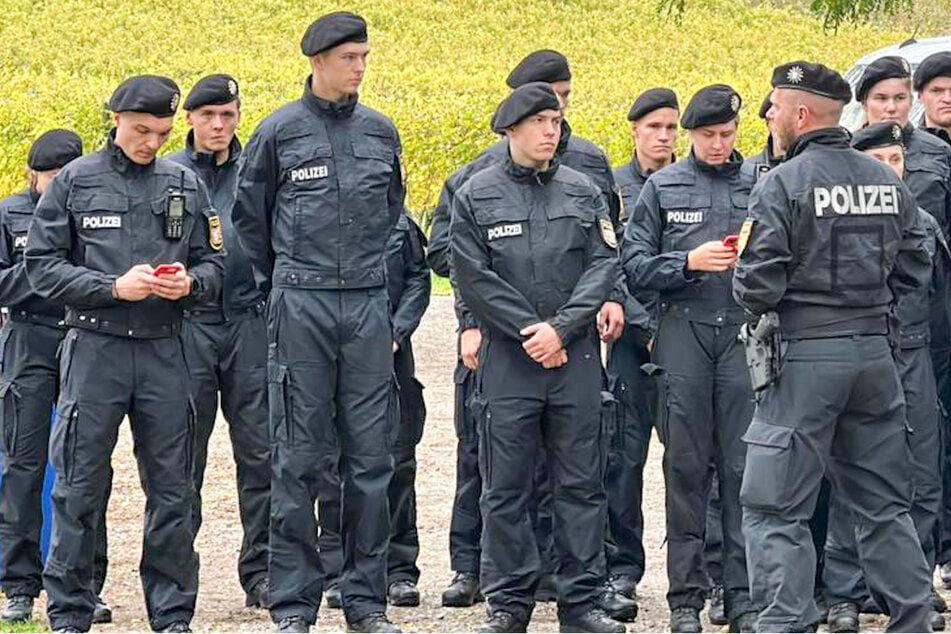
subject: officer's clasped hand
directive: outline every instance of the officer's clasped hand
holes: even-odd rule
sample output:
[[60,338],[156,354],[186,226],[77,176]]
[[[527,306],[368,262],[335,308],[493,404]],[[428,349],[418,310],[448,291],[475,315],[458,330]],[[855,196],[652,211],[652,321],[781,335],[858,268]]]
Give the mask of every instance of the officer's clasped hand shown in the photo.
[[725,246],[721,240],[705,242],[689,252],[687,258],[687,270],[691,271],[712,272],[725,272],[734,266],[738,257],[737,250],[730,246]]
[[551,362],[553,357],[558,356],[563,349],[563,344],[556,330],[547,322],[540,322],[521,329],[520,334],[529,338],[521,344],[526,353],[535,361],[544,365],[546,361]]
[[609,343],[620,338],[624,327],[624,310],[622,305],[616,302],[609,301],[603,304],[598,314],[597,319],[598,332],[602,341]]

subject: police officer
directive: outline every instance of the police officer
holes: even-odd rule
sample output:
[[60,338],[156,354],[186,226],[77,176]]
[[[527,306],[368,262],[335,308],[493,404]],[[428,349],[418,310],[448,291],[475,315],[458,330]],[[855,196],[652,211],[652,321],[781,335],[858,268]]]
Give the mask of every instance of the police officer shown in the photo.
[[369,50],[365,19],[348,11],[324,15],[307,28],[300,46],[313,71],[305,84],[303,97],[270,114],[256,130],[242,156],[233,219],[260,289],[273,288],[269,300],[269,394],[272,468],[269,577],[270,614],[282,631],[306,631],[315,621],[323,584],[323,573],[316,545],[315,499],[320,497],[317,484],[318,458],[339,447],[343,488],[342,525],[344,561],[340,587],[348,628],[357,631],[399,631],[385,617],[387,542],[391,531],[386,490],[393,470],[390,434],[396,431],[387,411],[397,403],[385,269],[386,242],[402,210],[405,193],[400,165],[401,146],[396,128],[385,116],[357,102]]
[[[416,516],[415,480],[417,467],[415,449],[422,437],[426,414],[422,385],[415,376],[415,362],[411,339],[429,304],[431,288],[431,274],[425,258],[426,237],[408,213],[402,213],[388,242],[386,259],[387,287],[392,313],[394,336],[394,373],[399,391],[399,409],[389,413],[397,418],[398,431],[393,451],[394,471],[388,490],[391,520],[391,532],[387,558],[387,599],[390,605],[411,607],[420,605],[420,595],[417,585],[420,573],[416,563],[420,552]],[[331,593],[336,587],[343,560],[339,533],[340,483],[335,463],[320,475],[329,495],[319,503],[318,513],[320,522],[320,555],[329,586],[325,593],[329,607],[340,608],[339,593],[331,603]],[[329,494],[334,489],[339,493],[334,500]]]
[[757,178],[780,163],[781,163],[785,153],[785,149],[773,133],[770,112],[772,103],[768,94],[764,99],[758,111],[758,117],[765,122],[769,132],[765,146],[762,152],[747,158],[744,162],[748,166],[743,169],[753,169]]
[[741,98],[729,85],[715,85],[699,90],[685,110],[680,124],[691,133],[692,151],[688,159],[657,172],[647,180],[625,232],[621,255],[631,292],[657,292],[659,304],[659,325],[653,354],[656,363],[664,369],[664,407],[659,420],[661,438],[665,445],[664,468],[667,491],[668,574],[672,632],[701,631],[698,612],[703,606],[707,582],[702,558],[704,527],[712,463],[716,465],[722,503],[724,599],[726,614],[734,631],[750,631],[754,617],[749,598],[738,501],[739,485],[743,468],[741,436],[752,415],[751,393],[737,332],[744,315],[730,295],[729,271],[735,262],[736,250],[723,242],[726,237],[737,233],[745,213],[751,183],[740,171],[742,158],[734,149]]
[[925,112],[921,127],[951,145],[951,51],[942,51],[933,54],[923,60],[916,69],[913,78],[914,88],[918,95],[919,100],[924,106]]
[[560,100],[548,83],[532,82],[515,89],[500,105],[492,119],[493,131],[507,134],[509,158],[478,173],[457,191],[452,214],[452,255],[454,283],[483,330],[474,412],[481,425],[479,458],[484,488],[480,502],[483,520],[482,589],[488,601],[489,616],[480,631],[497,632],[524,631],[531,617],[541,566],[530,515],[535,458],[543,445],[553,483],[555,544],[560,565],[559,620],[565,631],[623,632],[625,628],[596,607],[595,598],[604,575],[605,502],[601,466],[601,371],[594,319],[618,276],[614,229],[599,191],[587,177],[558,163],[555,154],[561,130]]
[[109,480],[111,454],[123,416],[129,416],[146,501],[141,574],[150,624],[157,631],[186,631],[194,612],[198,575],[190,518],[193,501],[191,470],[194,423],[187,369],[179,336],[183,308],[216,296],[220,283],[222,234],[205,188],[191,171],[155,155],[169,134],[180,94],[173,80],[145,74],[128,79],[115,90],[109,102],[116,123],[103,150],[69,163],[50,185],[37,207],[25,254],[27,274],[35,291],[44,297],[65,302],[68,331],[61,347],[59,401],[50,447],[56,478],[53,493],[54,517],[50,551],[44,574],[50,624],[54,630],[88,631],[96,599],[91,584],[93,546]]
[[[472,371],[477,367],[481,335],[478,325],[456,293],[456,310],[460,333],[460,357],[454,374],[455,390],[455,421],[457,433],[457,483],[450,528],[450,552],[453,569],[456,573],[442,597],[443,606],[464,607],[481,600],[478,578],[482,524],[478,502],[482,487],[478,471],[476,431],[466,404],[472,393]],[[454,194],[472,175],[489,166],[506,161],[508,140],[502,139],[450,176],[444,185],[434,215],[428,259],[433,271],[444,277],[449,277],[449,230]],[[567,121],[563,118],[562,130],[556,153],[561,163],[589,176],[599,188],[613,220],[620,216],[620,206],[610,166],[604,153],[596,146],[572,133]],[[511,89],[536,80],[550,84],[562,101],[562,111],[568,108],[572,77],[567,58],[555,51],[545,49],[530,53],[517,64],[506,80]],[[545,571],[538,593],[539,600],[552,600],[555,596],[553,575],[556,564],[551,554],[550,502],[542,501],[535,509],[541,508],[541,518],[534,512],[533,523],[538,530]],[[620,336],[624,324],[622,291],[619,287],[599,313],[598,321],[603,340],[610,341]],[[636,603],[617,596],[606,583],[600,598],[601,605],[618,618],[633,620],[636,615]],[[543,496],[548,495],[548,486],[540,481]],[[538,478],[544,480],[543,471]]]
[[228,423],[237,469],[239,511],[244,532],[238,562],[239,577],[249,607],[266,607],[270,470],[266,388],[267,334],[263,308],[265,297],[255,284],[250,264],[238,243],[231,217],[241,145],[235,134],[240,118],[240,96],[238,82],[228,75],[214,74],[200,79],[185,98],[184,107],[190,129],[184,150],[167,157],[197,173],[208,189],[220,223],[226,251],[220,299],[195,305],[187,311],[182,334],[196,406],[196,428],[194,462],[196,501],[194,513],[196,535],[201,524],[201,488],[207,461],[208,443],[217,417],[219,393],[223,415]]
[[[777,364],[782,356],[781,373],[765,372],[756,375],[773,382],[760,388],[755,416],[744,438],[748,446],[741,498],[753,600],[761,608],[758,631],[804,631],[819,620],[812,596],[815,554],[808,526],[824,472],[830,476],[836,494],[854,517],[857,544],[867,584],[875,598],[889,610],[891,631],[928,631],[930,576],[909,512],[912,487],[901,384],[889,342],[889,304],[926,283],[931,271],[913,197],[889,168],[850,148],[848,133],[837,126],[843,106],[852,98],[849,86],[834,70],[799,60],[775,68],[772,79],[774,129],[787,151],[785,162],[768,173],[755,187],[739,242],[740,259],[734,274],[734,296],[759,327],[760,316],[776,310],[783,344],[778,347],[766,328],[754,328]],[[751,356],[760,361],[759,349],[754,345]]]
[[[625,290],[624,310],[626,325],[621,337],[609,346],[607,371],[619,408],[617,427],[611,441],[605,481],[608,504],[608,532],[606,536],[606,560],[612,587],[619,593],[630,598],[636,598],[636,586],[643,576],[645,568],[642,503],[643,475],[653,425],[656,394],[653,380],[640,368],[651,361],[647,345],[653,335],[652,306],[645,307]],[[678,129],[679,107],[676,94],[668,88],[652,88],[641,93],[635,100],[628,113],[635,150],[630,162],[617,168],[613,173],[623,202],[622,209],[632,212],[644,184],[650,175],[673,162]],[[623,214],[619,221],[624,224],[627,219]]]
[[[900,325],[900,353],[897,359],[906,405],[906,418],[913,431],[909,439],[913,462],[914,495],[910,511],[929,570],[934,568],[935,546],[933,535],[941,505],[940,442],[936,386],[928,348],[933,296],[947,283],[948,247],[937,221],[924,210],[919,209],[919,218],[927,236],[926,248],[933,261],[933,270],[929,284],[899,298],[896,312]],[[853,522],[838,497],[833,503],[830,521],[831,528],[826,548],[825,580],[830,601],[829,628],[831,632],[857,632],[859,607],[867,594],[855,546]],[[852,139],[852,146],[891,167],[899,178],[904,177],[904,148],[902,127],[896,123],[881,122],[859,130]],[[941,614],[933,610],[929,619],[932,630],[943,630],[946,624]]]
[[[43,299],[33,291],[27,278],[23,255],[36,204],[60,169],[82,154],[82,141],[74,132],[55,128],[39,136],[31,146],[27,160],[29,188],[0,202],[0,303],[10,310],[10,320],[3,331],[3,349],[0,388],[2,395],[3,460],[4,474],[0,484],[0,541],[2,545],[2,584],[6,597],[0,620],[10,623],[32,619],[32,606],[42,587],[42,564],[40,550],[40,535],[43,519],[40,493],[44,482],[52,412],[58,387],[57,349],[65,331],[63,302]],[[112,612],[100,597],[107,567],[105,534],[103,529],[97,535],[94,589],[97,598],[93,622],[110,622]]]

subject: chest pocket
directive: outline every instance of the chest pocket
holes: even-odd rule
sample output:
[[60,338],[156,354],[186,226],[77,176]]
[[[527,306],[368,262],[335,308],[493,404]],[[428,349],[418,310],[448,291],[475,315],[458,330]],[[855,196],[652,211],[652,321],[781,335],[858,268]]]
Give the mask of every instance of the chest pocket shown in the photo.
[[129,214],[132,227],[132,251],[135,258],[154,263],[177,261],[185,262],[188,256],[190,237],[195,228],[196,219],[200,213],[197,191],[193,189],[185,189],[185,205],[183,220],[182,238],[173,240],[164,238],[165,223],[166,193],[150,201],[149,206],[152,214]]
[[363,200],[370,208],[386,207],[388,203],[387,195],[392,178],[396,156],[394,149],[381,137],[365,136],[351,142],[351,149],[354,163],[353,167],[346,176],[351,180],[351,195]]
[[662,252],[692,250],[704,242],[715,239],[716,229],[710,216],[712,202],[709,194],[694,194],[687,192],[667,192],[660,190],[658,196],[663,229],[662,238]]
[[584,188],[567,188],[560,204],[550,206],[545,210],[549,225],[546,240],[546,257],[552,263],[551,270],[552,280],[558,289],[567,292],[573,290],[584,269],[590,231],[595,221],[596,208],[591,190]]
[[77,263],[104,272],[118,272],[125,264],[128,258],[130,222],[129,203],[126,197],[116,194],[79,190],[74,192],[69,201],[76,234],[76,252],[73,257],[78,259]]
[[28,212],[21,212],[19,213],[14,210],[10,210],[8,214],[8,231],[10,236],[8,246],[9,252],[12,256],[14,262],[22,261],[23,253],[26,247],[28,232],[32,219],[32,214]]
[[506,201],[501,192],[490,189],[472,192],[472,208],[475,219],[481,230],[494,260],[499,256],[510,254],[528,256],[530,244],[529,223],[529,212],[527,208]]
[[328,190],[336,180],[332,149],[328,143],[321,143],[313,145],[298,143],[287,151],[281,159],[282,165],[286,166],[283,177],[285,183],[293,193],[303,193]]

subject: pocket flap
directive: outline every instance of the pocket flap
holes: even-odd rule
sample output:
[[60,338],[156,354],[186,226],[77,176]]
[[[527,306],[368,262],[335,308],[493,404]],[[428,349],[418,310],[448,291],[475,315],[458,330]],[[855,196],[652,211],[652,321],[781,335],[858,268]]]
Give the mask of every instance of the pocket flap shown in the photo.
[[761,421],[753,420],[750,425],[746,433],[743,435],[742,440],[749,444],[779,448],[788,448],[791,444],[794,428],[779,426]]
[[119,213],[125,213],[128,209],[128,201],[125,197],[117,195],[104,193],[95,193],[91,191],[81,190],[74,190],[69,202],[70,207],[74,212],[95,211],[107,211]]

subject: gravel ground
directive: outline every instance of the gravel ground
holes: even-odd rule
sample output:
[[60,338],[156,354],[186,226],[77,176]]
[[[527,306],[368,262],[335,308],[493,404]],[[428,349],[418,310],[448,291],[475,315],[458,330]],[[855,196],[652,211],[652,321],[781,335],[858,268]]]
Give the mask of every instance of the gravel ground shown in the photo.
[[[475,631],[485,614],[482,604],[469,609],[447,609],[440,606],[440,593],[451,577],[448,549],[448,528],[455,482],[455,439],[452,422],[452,369],[454,362],[454,322],[451,300],[436,296],[414,340],[419,378],[425,384],[428,413],[427,428],[418,451],[418,520],[421,543],[420,557],[422,604],[419,608],[391,608],[389,617],[407,631]],[[244,596],[238,581],[236,563],[241,537],[236,498],[234,466],[226,426],[221,420],[212,438],[204,491],[204,523],[197,541],[202,563],[197,613],[191,627],[199,631],[266,631],[272,628],[267,612],[243,608]],[[144,501],[136,472],[128,427],[124,425],[114,456],[115,484],[108,516],[111,564],[104,595],[114,610],[114,624],[94,627],[94,631],[148,630],[138,570]],[[667,625],[664,531],[664,506],[661,449],[654,439],[645,476],[645,546],[648,558],[647,572],[639,588],[640,617],[628,629],[633,632],[664,631]],[[558,631],[554,603],[537,607],[530,631]],[[315,630],[339,631],[345,628],[341,612],[323,608]],[[883,630],[883,620],[863,616],[864,631]],[[718,630],[704,620],[706,632]]]

